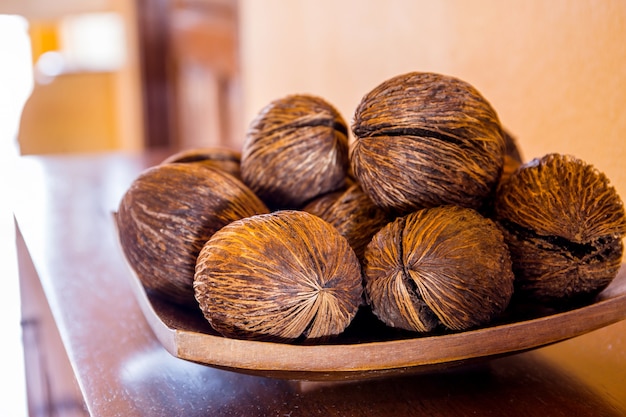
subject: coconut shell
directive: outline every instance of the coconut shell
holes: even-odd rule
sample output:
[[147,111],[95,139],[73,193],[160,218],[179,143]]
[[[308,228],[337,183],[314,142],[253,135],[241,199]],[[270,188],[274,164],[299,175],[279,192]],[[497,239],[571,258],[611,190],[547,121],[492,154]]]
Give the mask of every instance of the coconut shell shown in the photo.
[[339,189],[345,185],[348,168],[348,128],[340,113],[330,104],[322,98],[303,94],[296,94],[277,99],[266,105],[252,122],[247,132],[242,151],[241,169],[244,182],[272,209],[300,208],[307,202],[319,196]]
[[505,152],[503,168],[498,184],[498,188],[502,186],[515,171],[524,163],[521,151],[518,145],[517,139],[507,130],[503,128],[503,137],[505,141]]
[[145,287],[156,294],[175,303],[197,307],[192,286],[196,260],[202,246],[218,230],[232,221],[269,211],[262,201],[239,180],[224,171],[195,164],[163,164],[148,169],[135,179],[121,200],[117,214],[118,231],[122,248],[129,263]]
[[197,262],[194,285],[195,295],[202,311],[212,327],[226,337],[260,340],[272,340],[290,342],[302,340],[323,340],[343,332],[355,316],[362,299],[361,269],[357,258],[347,241],[329,224],[318,217],[305,212],[285,210],[247,218],[232,223],[215,233],[202,249]]
[[464,330],[489,323],[504,312],[512,297],[514,280],[509,253],[501,233],[495,223],[479,214],[475,210],[456,206],[445,206],[416,211],[385,226],[374,236],[365,253],[365,283],[366,297],[375,315],[389,326],[417,332],[429,332],[441,327],[454,330]]
[[588,301],[612,281],[620,267],[623,253],[623,237],[626,233],[626,219],[622,201],[604,174],[589,164],[572,156],[553,153],[533,160],[519,168],[503,186],[496,197],[495,208],[495,217],[502,226],[506,240],[510,248],[516,280],[516,296],[551,305],[565,305]]
[[413,72],[394,77],[384,82],[365,95],[356,110],[352,129],[355,139],[351,152],[351,165],[353,173],[365,191],[377,205],[387,210],[405,214],[417,209],[449,204],[478,209],[498,184],[504,161],[505,145],[501,126],[496,112],[487,100],[470,84],[453,77],[432,73]]
[[392,219],[384,211],[374,204],[370,198],[363,192],[359,184],[354,183],[345,190],[332,193],[319,197],[305,206],[302,210],[317,215],[335,227],[348,241],[360,260],[363,259],[365,248],[375,233]]
[[223,170],[241,180],[240,166],[241,152],[228,148],[215,147],[213,148],[195,148],[183,150],[170,155],[162,162],[163,164],[174,163],[190,163],[203,165]]

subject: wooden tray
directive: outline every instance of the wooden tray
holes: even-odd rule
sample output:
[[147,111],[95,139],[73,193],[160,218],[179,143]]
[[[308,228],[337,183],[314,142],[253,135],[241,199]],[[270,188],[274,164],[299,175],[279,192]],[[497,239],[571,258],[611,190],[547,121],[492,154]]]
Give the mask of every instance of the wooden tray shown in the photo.
[[244,373],[287,379],[316,381],[366,379],[392,375],[435,371],[474,362],[534,349],[581,335],[622,320],[626,318],[626,264],[623,264],[615,280],[590,305],[563,312],[532,312],[534,318],[521,318],[514,314],[491,326],[469,331],[423,336],[395,331],[384,326],[365,310],[360,312],[346,332],[328,344],[318,345],[289,344],[241,340],[222,337],[212,329],[199,310],[180,308],[147,292],[129,265],[132,288],[145,317],[161,344],[175,357],[202,364]]

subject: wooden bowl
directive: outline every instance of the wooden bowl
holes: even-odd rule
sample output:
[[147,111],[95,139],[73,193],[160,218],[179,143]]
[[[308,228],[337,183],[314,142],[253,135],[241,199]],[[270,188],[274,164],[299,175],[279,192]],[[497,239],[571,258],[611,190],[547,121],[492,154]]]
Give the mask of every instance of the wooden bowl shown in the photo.
[[596,297],[593,303],[571,310],[555,313],[536,310],[522,316],[513,314],[490,326],[462,332],[452,332],[423,336],[395,331],[375,322],[366,312],[360,313],[346,332],[330,342],[322,345],[310,345],[252,341],[226,338],[218,334],[203,317],[200,310],[182,308],[147,292],[129,265],[130,279],[135,296],[149,325],[162,345],[174,356],[185,360],[232,371],[275,378],[310,381],[367,379],[404,374],[431,372],[530,350],[572,338],[617,322],[626,318],[626,264],[622,264],[620,271],[612,283]]

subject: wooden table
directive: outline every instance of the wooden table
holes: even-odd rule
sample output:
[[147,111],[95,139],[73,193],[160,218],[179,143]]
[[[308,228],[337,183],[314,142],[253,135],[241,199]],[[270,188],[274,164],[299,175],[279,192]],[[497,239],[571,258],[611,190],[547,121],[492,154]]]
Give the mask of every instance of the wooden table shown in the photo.
[[[18,254],[26,331],[32,323],[43,327],[36,342],[38,355],[26,353],[27,367],[36,371],[29,374],[30,406],[51,409],[72,409],[75,415],[110,416],[329,416],[467,416],[626,416],[626,320],[585,335],[544,348],[444,372],[357,382],[296,382],[239,374],[184,361],[170,355],[159,343],[150,329],[131,290],[128,270],[117,244],[111,215],[128,186],[141,170],[162,160],[166,153],[140,155],[111,154],[78,156],[22,157],[19,163],[21,171],[15,178],[19,183],[15,207]],[[62,348],[54,350],[54,338]],[[37,302],[38,292],[45,302]]]

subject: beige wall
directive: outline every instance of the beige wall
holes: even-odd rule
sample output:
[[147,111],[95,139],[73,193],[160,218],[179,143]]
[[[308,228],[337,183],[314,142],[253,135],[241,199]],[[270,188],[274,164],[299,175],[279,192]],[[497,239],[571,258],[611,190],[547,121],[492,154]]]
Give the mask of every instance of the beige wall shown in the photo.
[[347,120],[351,121],[354,109],[363,95],[386,78],[409,71],[434,71],[456,76],[473,84],[492,102],[504,124],[516,135],[526,160],[551,152],[568,153],[588,161],[607,174],[626,201],[626,140],[626,0],[526,0],[522,1],[478,0],[418,0],[304,0],[294,1],[272,0],[241,0],[242,30],[243,89],[245,100],[244,118],[246,125],[261,107],[271,100],[290,93],[307,92],[322,96],[337,106]]

